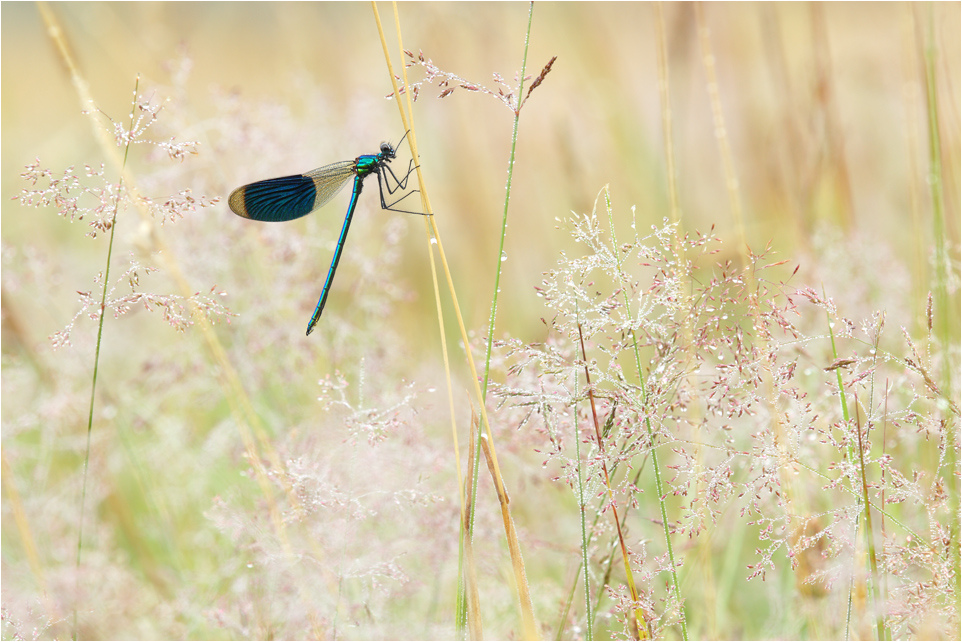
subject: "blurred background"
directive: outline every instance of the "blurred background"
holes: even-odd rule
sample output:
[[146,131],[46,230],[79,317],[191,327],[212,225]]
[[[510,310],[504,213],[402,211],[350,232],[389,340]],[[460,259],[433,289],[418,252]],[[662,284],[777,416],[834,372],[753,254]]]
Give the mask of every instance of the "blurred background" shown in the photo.
[[[926,154],[925,105],[917,38],[909,7],[889,4],[822,6],[790,3],[785,5],[733,5],[704,9],[715,52],[722,104],[743,201],[749,242],[758,247],[771,240],[785,257],[804,247],[818,223],[829,221],[846,231],[871,232],[909,265],[916,259],[904,233],[913,220],[913,181],[924,171]],[[302,171],[376,150],[382,140],[397,142],[403,134],[393,101],[383,99],[391,89],[369,7],[352,5],[159,3],[115,4],[53,5],[98,107],[116,119],[125,116],[136,73],[152,88],[173,86],[170,66],[186,55],[191,67],[175,98],[184,111],[182,124],[166,123],[178,140],[199,140],[201,154],[191,166],[193,191],[223,197],[239,184]],[[639,221],[657,223],[666,215],[667,196],[652,7],[646,4],[545,4],[537,9],[526,71],[535,76],[553,55],[559,62],[522,112],[505,270],[504,326],[525,336],[537,305],[531,290],[567,239],[554,228],[554,217],[590,211],[600,187],[609,183],[617,207],[637,206]],[[424,87],[415,117],[426,178],[457,275],[487,290],[493,274],[509,151],[512,113],[493,97],[460,91],[438,101],[439,89]],[[95,143],[73,88],[33,4],[12,4],[4,8],[4,74],[3,194],[15,195],[21,188],[17,170],[37,157],[53,167],[96,161]],[[690,229],[715,226],[722,238],[734,239],[692,5],[665,6],[677,173],[683,218]],[[408,4],[402,16],[406,47],[433,60],[440,68],[496,90],[495,72],[514,87],[523,52],[526,5]],[[939,55],[947,176],[957,176],[958,38],[952,3],[932,8]],[[228,145],[214,120],[226,110],[227,95],[237,95],[265,131],[255,146]],[[7,243],[58,241],[64,232],[39,233],[38,224],[61,230],[62,222],[4,206],[3,230]],[[423,248],[408,242],[399,266],[404,282],[431,305]],[[337,234],[346,199],[314,216],[324,233]],[[466,316],[472,328],[487,319],[487,303],[465,296]],[[238,226],[224,204],[204,214],[224,226]],[[361,220],[376,227],[392,216],[369,210],[363,198]],[[62,326],[62,319],[40,318],[45,334]]]
[[[304,337],[350,197],[346,192],[320,211],[288,225],[259,224],[234,216],[226,196],[239,185],[376,152],[381,141],[398,142],[403,134],[370,5],[362,3],[224,3],[55,3],[48,6],[96,105],[83,104],[35,4],[2,3],[3,444],[4,450],[3,568],[4,636],[67,637],[74,599],[84,602],[80,637],[327,637],[338,627],[338,606],[303,618],[303,629],[286,629],[268,613],[277,585],[243,574],[256,549],[235,532],[269,528],[250,515],[266,513],[235,426],[236,413],[215,380],[223,365],[205,356],[200,332],[177,333],[140,303],[119,319],[109,316],[101,360],[88,511],[90,546],[78,585],[73,563],[96,323],[81,315],[72,331],[73,346],[54,351],[49,338],[72,322],[79,292],[97,291],[107,235],[86,239],[87,226],[11,200],[30,186],[19,175],[35,159],[55,172],[106,162],[92,128],[126,121],[137,74],[142,95],[164,106],[147,138],[197,141],[197,154],[174,162],[147,146],[134,146],[128,163],[143,192],[158,200],[186,189],[219,202],[162,224],[120,214],[112,275],[123,275],[129,256],[160,271],[140,278],[140,290],[178,293],[169,262],[178,264],[192,291],[226,293],[216,299],[236,315],[213,328],[283,460],[317,447],[362,471],[391,470],[388,488],[404,483],[446,508],[435,526],[456,549],[457,513],[442,374],[431,278],[420,218],[381,210],[369,180],[318,332]],[[960,4],[709,4],[703,6],[748,242],[757,252],[771,243],[774,259],[803,265],[813,287],[839,267],[825,257],[851,254],[835,291],[857,316],[884,306],[893,324],[921,328],[932,255],[928,120],[922,52],[934,46],[947,228],[953,265],[958,262],[959,204]],[[521,111],[495,336],[543,342],[545,309],[533,290],[573,242],[556,219],[592,211],[600,189],[608,184],[622,231],[630,229],[632,207],[642,230],[670,217],[654,6],[634,3],[544,3],[535,5],[525,74],[536,76],[554,55],[554,67]],[[440,87],[421,85],[414,115],[423,170],[468,329],[475,339],[485,336],[498,253],[514,113],[493,96],[458,89],[439,101]],[[679,203],[686,230],[714,230],[723,242],[721,260],[739,260],[740,246],[720,158],[694,4],[663,5]],[[400,4],[404,46],[452,74],[494,90],[516,87],[524,51],[528,4],[459,2]],[[349,637],[446,637],[456,557],[450,553],[406,590],[430,624],[399,631],[365,618],[366,598],[354,597],[337,634]],[[358,417],[374,407],[391,409],[428,442],[418,454],[344,454],[343,414],[352,417],[362,445],[380,441]],[[794,635],[771,627],[777,605],[750,624],[734,609],[721,637]],[[331,557],[351,561],[360,529],[343,528]],[[298,583],[298,591],[345,595],[349,564],[338,582]],[[383,555],[383,577],[391,563],[410,571],[419,555],[406,550]],[[425,528],[414,510],[384,529]],[[505,625],[493,635],[513,636],[511,594],[504,593]],[[469,377],[459,364],[455,392],[466,409]],[[450,306],[445,316],[454,351],[458,341]],[[531,476],[517,483],[521,495],[542,482]],[[390,418],[370,410],[370,426]],[[517,517],[535,540],[541,530]],[[394,167],[408,165],[405,144]],[[527,445],[516,456],[538,459]],[[877,259],[861,272],[860,256]],[[80,589],[93,576],[99,587]]]

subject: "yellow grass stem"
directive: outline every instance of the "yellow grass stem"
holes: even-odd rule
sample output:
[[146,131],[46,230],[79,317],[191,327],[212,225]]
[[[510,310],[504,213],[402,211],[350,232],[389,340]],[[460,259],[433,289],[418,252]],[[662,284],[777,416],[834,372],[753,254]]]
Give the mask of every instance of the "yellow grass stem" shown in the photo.
[[[487,435],[487,444],[490,449],[490,464],[497,493],[501,501],[502,516],[518,590],[525,639],[537,639],[537,628],[529,593],[520,546],[515,532],[494,446],[494,442],[468,338],[449,267],[446,258],[421,168],[417,148],[417,138],[413,120],[410,92],[408,92],[408,110],[404,109],[400,96],[399,88],[376,5],[372,0],[372,7],[401,119],[406,131],[410,132],[407,138],[416,169],[421,197],[430,231],[426,234],[430,251],[435,243],[444,272],[465,350],[466,357],[473,385],[479,404],[481,419]],[[399,49],[403,57],[403,47],[396,5],[394,3],[394,13]],[[453,396],[451,390],[450,377],[448,373],[449,399],[453,409]],[[407,76],[402,65],[402,73]],[[441,302],[438,296],[435,302]],[[442,326],[442,344],[444,344]]]

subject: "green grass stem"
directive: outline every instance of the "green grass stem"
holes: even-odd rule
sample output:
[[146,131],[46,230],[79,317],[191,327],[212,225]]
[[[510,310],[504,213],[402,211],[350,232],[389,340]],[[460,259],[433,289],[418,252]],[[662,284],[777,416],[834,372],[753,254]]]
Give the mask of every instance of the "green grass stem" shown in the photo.
[[[662,481],[662,473],[658,458],[656,438],[649,416],[645,414],[645,426],[651,446],[650,450],[652,466],[655,479],[656,494],[658,499],[665,542],[671,568],[671,584],[679,611],[682,639],[688,640],[688,635],[684,604],[677,573],[677,567],[671,540],[671,533]],[[636,333],[631,332],[632,347],[643,407],[648,408],[648,391],[641,362],[641,356]],[[610,194],[606,185],[603,191],[613,247],[618,247],[618,243],[613,218]],[[629,290],[627,276],[622,272],[620,260],[617,265],[619,282],[621,283],[625,309],[631,314],[631,307],[628,295]]]
[[[136,101],[132,103],[127,132],[127,136],[118,184],[117,196],[111,218],[109,239],[102,282],[102,292],[95,349],[88,414],[86,442],[82,478],[80,513],[78,529],[76,560],[76,573],[77,595],[82,595],[80,584],[83,575],[80,571],[83,546],[83,529],[85,512],[91,441],[101,349],[102,345],[107,295],[109,290],[111,261],[117,223],[118,211],[123,190],[124,172],[128,159],[136,105]],[[73,610],[73,639],[78,639],[77,621],[78,611],[76,603]],[[140,78],[138,75],[135,81],[134,95],[136,99]]]
[[[508,175],[506,187],[498,254],[496,261],[495,277],[486,343],[481,404],[485,403],[490,375],[490,363],[500,286],[510,199],[519,127],[520,111],[530,36],[533,19],[534,2],[529,2],[529,18],[526,32],[520,77],[516,98],[518,106],[515,110],[512,131],[511,148],[508,165]],[[467,532],[462,534],[462,537],[473,537],[476,502],[472,502],[467,515]],[[467,603],[463,588],[459,587],[458,600],[459,621],[466,619]],[[471,479],[471,496],[475,497],[477,493],[480,467],[475,465]],[[474,458],[476,462],[480,458],[481,436],[480,431],[476,440]],[[479,422],[479,431],[483,428]]]

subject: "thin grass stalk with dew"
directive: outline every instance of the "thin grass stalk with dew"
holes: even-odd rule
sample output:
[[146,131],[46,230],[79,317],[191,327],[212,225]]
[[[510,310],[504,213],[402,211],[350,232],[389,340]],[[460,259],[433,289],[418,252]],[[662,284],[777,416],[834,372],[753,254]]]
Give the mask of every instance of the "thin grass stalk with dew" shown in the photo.
[[[598,584],[602,586],[610,584],[613,571],[613,565],[616,551],[618,550],[617,542],[613,542],[605,561],[605,572],[603,578]],[[604,509],[605,499],[602,497],[596,510],[596,515],[591,530],[592,532],[600,519]],[[625,509],[620,522],[622,530],[626,529],[631,506],[630,504],[626,504]],[[632,484],[636,486],[645,467],[647,462],[647,454],[640,467],[639,466]],[[601,608],[603,592],[599,591],[594,607],[593,617],[597,619],[597,613]],[[611,474],[612,478],[617,478],[618,466],[617,464],[612,467]],[[610,426],[614,416],[610,416],[606,426]],[[589,535],[589,544],[592,539]]]
[[[661,470],[658,458],[656,441],[649,414],[645,412],[645,426],[651,446],[650,451],[656,486],[656,490],[662,518],[662,524],[671,571],[672,585],[680,613],[682,638],[687,641],[688,637],[684,605],[677,574],[665,499],[661,476]],[[649,400],[645,377],[641,362],[640,350],[636,333],[632,330],[631,334],[632,348],[634,356],[639,385],[642,392],[642,405],[647,409]],[[613,246],[617,247],[618,243],[615,231],[610,195],[607,185],[603,190],[606,210]],[[630,317],[631,311],[630,302],[628,296],[628,288],[621,287],[625,307]],[[619,261],[617,265],[618,278],[623,287],[627,282]]]
[[[513,123],[503,213],[492,298],[485,350],[485,358],[481,404],[486,402],[490,373],[490,363],[500,286],[510,199],[520,118],[520,110],[533,17],[534,1],[529,3],[529,17],[525,37],[521,68],[516,96],[518,107],[515,111]],[[473,537],[475,514],[473,509],[476,504],[472,504],[472,510],[468,511],[467,530],[461,537]],[[477,466],[471,479],[472,493],[477,493],[479,476]],[[459,606],[466,604],[459,593]],[[480,435],[475,448],[480,447]],[[474,458],[478,458],[479,452],[475,451]]]
[[521,69],[516,97],[519,107],[515,110],[512,129],[511,146],[509,156],[501,230],[499,242],[499,250],[496,262],[495,278],[489,320],[485,354],[484,378],[482,388],[482,395],[486,400],[490,373],[490,363],[500,286],[500,279],[502,271],[502,264],[505,258],[504,251],[509,208],[520,118],[520,106],[523,89],[530,36],[533,19],[534,1],[529,3],[529,18],[525,38]]
[[[556,634],[556,639],[561,640],[565,630],[565,626],[580,581],[586,590],[584,595],[586,614],[586,639],[593,639],[593,625],[595,617],[591,602],[590,582],[588,560],[588,548],[591,544],[592,538],[587,527],[586,518],[587,503],[584,498],[583,463],[580,456],[580,433],[578,428],[577,401],[579,378],[576,374],[575,379],[574,402],[571,407],[574,414],[574,430],[578,480],[577,490],[581,535],[581,558],[575,571],[573,580],[560,617]],[[591,532],[593,531],[604,508],[605,499],[601,499],[600,504],[596,510]],[[624,528],[624,518],[621,524]]]
[[[516,580],[524,634],[527,639],[536,639],[538,635],[520,546],[515,532],[495,450],[494,441],[482,395],[477,370],[475,366],[452,278],[422,174],[418,155],[410,94],[408,96],[408,110],[406,114],[400,100],[400,94],[376,5],[372,2],[374,14],[385,55],[386,62],[394,91],[394,95],[406,130],[410,130],[411,134],[408,139],[419,182],[419,188],[425,209],[426,218],[429,223],[445,275],[456,315],[475,392],[480,404],[480,411],[490,454],[491,473],[501,503],[502,517]],[[394,14],[399,46],[403,57],[403,47],[397,10],[394,3]],[[428,244],[430,250],[432,237],[428,234]],[[402,73],[407,76],[402,65]]]
[[[584,499],[584,494],[580,453],[580,432],[577,428],[577,406],[579,377],[576,375],[573,411],[574,411],[576,457],[579,462],[577,469],[579,478],[579,505],[583,514],[581,518],[582,540],[582,558],[576,571],[565,607],[564,612],[568,612],[583,572],[584,576],[587,619],[593,627],[605,592],[599,590],[594,605],[591,604],[587,552],[593,540],[593,533],[604,512],[605,505],[607,501],[603,495],[599,500],[591,526],[587,528],[585,517],[587,503]],[[605,586],[610,582],[617,542],[613,542],[612,548],[606,558],[604,575],[598,585]],[[647,460],[647,456],[637,470],[632,485],[636,486],[645,468]],[[621,528],[625,529],[631,506],[626,504],[624,513],[621,518]],[[619,467],[616,462],[611,471],[612,478],[616,478]],[[610,427],[612,414],[606,424],[606,429]],[[559,625],[559,640],[562,632]],[[593,631],[590,632],[593,640]]]
[[[593,540],[593,534],[597,525],[605,511],[605,505],[610,501],[602,494],[595,509],[595,515],[590,528],[587,528],[582,517],[582,559],[579,564],[569,595],[568,602],[573,598],[581,573],[585,571],[585,581],[588,581],[587,568],[587,551]],[[605,571],[599,585],[604,586],[610,583],[615,552],[618,548],[618,542],[614,541],[610,553],[606,556]],[[576,374],[574,401],[572,408],[575,413],[574,420],[576,432],[575,436],[576,458],[580,463],[580,432],[577,428],[577,407],[579,378]],[[594,624],[596,613],[600,608],[604,593],[599,590],[594,606],[590,606],[590,586],[586,585],[586,598],[588,602],[588,618]],[[579,506],[586,509],[587,503],[583,498],[584,494],[581,464],[577,468],[579,479]],[[607,436],[613,424],[614,412],[608,415],[602,437]],[[632,485],[636,486],[647,462],[647,455],[636,473]],[[625,528],[631,505],[627,505],[620,521],[621,530]],[[612,479],[616,478],[620,465],[616,462],[609,473]],[[577,315],[576,322],[580,322],[580,310]],[[566,604],[565,612],[570,608],[570,604]]]
[[[594,613],[591,607],[591,599],[588,552],[589,540],[586,528],[586,503],[580,447],[581,439],[578,421],[578,407],[577,403],[580,378],[576,372],[574,378],[574,395],[575,403],[573,404],[575,448],[576,452],[578,481],[578,498],[580,519],[583,579],[585,598],[586,630],[586,640],[593,640]],[[580,311],[576,309],[576,315],[580,316]]]
[[[123,190],[123,176],[128,159],[134,123],[136,104],[140,78],[136,77],[134,91],[134,99],[132,103],[118,186],[117,195],[110,222],[110,232],[102,288],[102,296],[99,313],[88,414],[88,420],[82,480],[80,512],[76,558],[76,594],[81,596],[80,585],[82,574],[80,573],[83,544],[83,532],[93,420],[96,396],[96,386],[99,372],[100,352],[102,344],[111,261],[117,223],[117,217]],[[73,612],[73,638],[77,639],[78,608],[75,601]]]
[[[604,573],[599,585],[605,586],[610,584],[613,573],[615,557],[620,548],[618,541],[613,541],[608,553],[604,559]],[[596,509],[596,515],[589,532],[593,532],[605,510],[606,498],[602,496]],[[631,511],[631,503],[626,503],[620,522],[620,528],[623,532],[627,527],[628,517]],[[636,487],[648,460],[646,454],[641,466],[639,466],[631,485]],[[604,593],[599,591],[594,605],[592,615],[596,621],[597,613],[600,609]],[[603,437],[607,436],[613,426],[614,416],[612,412],[607,419]],[[619,468],[617,463],[611,468],[611,478],[616,480]],[[589,534],[589,545],[592,537]]]

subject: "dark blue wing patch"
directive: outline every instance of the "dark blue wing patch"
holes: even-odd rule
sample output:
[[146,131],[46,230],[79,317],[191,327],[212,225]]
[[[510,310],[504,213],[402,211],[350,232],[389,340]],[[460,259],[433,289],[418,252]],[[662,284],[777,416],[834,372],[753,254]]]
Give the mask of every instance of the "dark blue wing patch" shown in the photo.
[[229,205],[234,213],[248,219],[271,222],[290,221],[304,216],[314,210],[317,191],[313,178],[303,175],[292,175],[248,184],[233,191],[229,198]]

